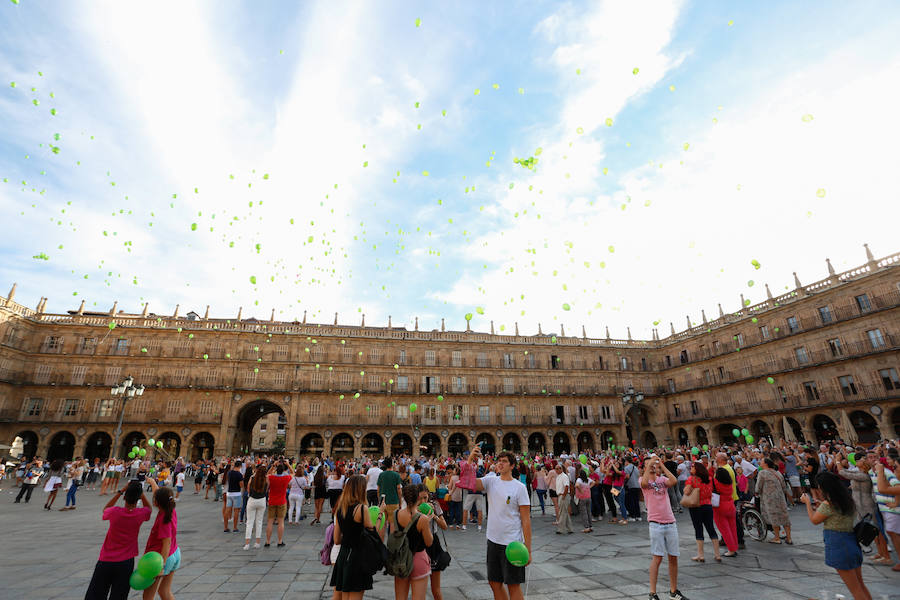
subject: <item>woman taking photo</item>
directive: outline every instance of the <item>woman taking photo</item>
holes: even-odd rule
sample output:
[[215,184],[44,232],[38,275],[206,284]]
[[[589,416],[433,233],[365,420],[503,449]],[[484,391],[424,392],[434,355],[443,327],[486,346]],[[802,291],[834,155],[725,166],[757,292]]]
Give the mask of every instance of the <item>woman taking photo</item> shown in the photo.
[[719,505],[712,508],[714,521],[728,550],[722,556],[729,557],[737,556],[738,543],[737,536],[735,506],[732,493],[732,482],[730,474],[724,467],[718,467],[715,472],[713,480],[713,492],[719,495]]
[[315,472],[313,479],[314,501],[315,510],[314,513],[314,518],[310,523],[310,525],[321,523],[320,518],[327,492],[326,485],[326,467],[324,463],[319,465]]
[[420,493],[419,486],[410,484],[402,487],[402,496],[406,504],[405,508],[396,511],[394,518],[396,523],[391,527],[396,527],[401,531],[414,520],[416,521],[410,528],[407,534],[407,539],[410,551],[413,555],[413,568],[408,578],[394,577],[395,599],[406,599],[412,591],[412,600],[425,600],[429,575],[431,574],[430,558],[427,553],[426,548],[431,546],[433,541],[431,523],[434,513],[426,515],[419,512],[417,501]]
[[[707,468],[699,460],[691,463],[690,472],[691,476],[686,480],[684,497],[690,496],[696,488],[699,493],[699,506],[689,506],[689,512],[694,529],[698,552],[691,560],[697,562],[705,563],[703,529],[705,528],[713,546],[715,562],[721,562],[719,541],[715,530],[713,510],[711,505],[712,483]],[[731,498],[731,492],[729,487],[728,497]]]
[[825,563],[837,571],[855,600],[871,600],[872,596],[863,581],[861,571],[862,553],[853,530],[855,517],[855,507],[851,494],[839,477],[829,472],[822,472],[817,475],[815,483],[816,487],[821,493],[824,499],[814,511],[810,494],[803,494],[800,500],[806,506],[808,516],[813,525],[824,524]]
[[768,543],[781,544],[780,533],[781,527],[784,527],[786,536],[785,541],[788,545],[792,544],[790,519],[788,513],[788,503],[791,497],[791,493],[784,479],[777,470],[774,461],[767,457],[760,463],[760,467],[757,473],[755,491],[760,500],[760,507],[763,520],[772,527],[775,538]]
[[244,550],[248,550],[250,546],[251,534],[255,526],[256,531],[254,548],[260,548],[263,522],[267,511],[266,502],[268,490],[267,476],[265,466],[259,465],[254,469],[248,466],[247,473],[249,477],[248,496],[246,511],[245,540]]
[[365,573],[358,563],[360,555],[361,543],[364,528],[374,529],[366,501],[366,479],[360,475],[354,475],[347,479],[342,493],[334,510],[333,542],[341,547],[333,568],[330,584],[335,590],[333,600],[356,600],[361,599],[365,591],[372,589],[373,577]]

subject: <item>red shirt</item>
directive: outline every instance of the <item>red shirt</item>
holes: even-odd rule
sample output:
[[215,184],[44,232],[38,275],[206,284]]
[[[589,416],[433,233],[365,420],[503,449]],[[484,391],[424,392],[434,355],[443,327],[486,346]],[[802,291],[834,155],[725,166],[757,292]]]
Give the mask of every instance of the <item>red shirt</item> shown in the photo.
[[156,520],[153,525],[145,547],[145,553],[151,551],[162,552],[162,540],[166,538],[171,538],[171,542],[168,556],[170,556],[178,549],[176,536],[177,530],[177,515],[173,509],[172,516],[170,523],[164,523],[164,511],[158,511]]
[[268,475],[269,489],[268,505],[286,505],[286,499],[287,489],[290,483],[291,478],[286,472],[281,475],[274,474]]
[[114,506],[103,510],[102,519],[111,522],[100,552],[99,560],[109,562],[120,562],[133,558],[138,555],[138,535],[140,527],[144,522],[149,521],[152,515],[152,509],[148,507],[130,509],[119,506]]
[[712,483],[710,482],[705,484],[696,476],[691,476],[686,480],[686,485],[689,485],[694,488],[698,488],[700,491],[699,495],[700,505],[711,505]]

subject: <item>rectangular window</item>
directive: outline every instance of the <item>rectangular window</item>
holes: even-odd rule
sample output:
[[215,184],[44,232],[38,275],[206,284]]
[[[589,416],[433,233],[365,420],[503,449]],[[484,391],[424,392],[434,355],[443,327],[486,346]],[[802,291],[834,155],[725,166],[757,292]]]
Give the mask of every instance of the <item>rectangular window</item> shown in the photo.
[[398,360],[398,364],[402,365],[406,365],[407,364],[407,360],[406,351],[404,350],[400,350]]
[[709,369],[705,370],[703,375],[704,379],[704,383],[708,384],[712,383],[712,379],[711,372]]
[[489,393],[489,382],[488,378],[484,377],[478,377],[478,394],[485,394]]
[[156,380],[154,376],[154,369],[150,368],[141,368],[139,383],[147,386],[155,384]]
[[832,356],[836,357],[844,355],[843,353],[841,342],[839,338],[835,338],[827,340]]
[[41,414],[43,406],[43,399],[37,398],[31,398],[26,405],[26,416],[38,416]]
[[64,408],[63,412],[64,416],[77,416],[80,404],[80,400],[76,399],[66,399],[64,403]]
[[369,362],[372,364],[382,364],[382,353],[380,349],[374,349],[369,351]]
[[582,406],[578,406],[578,417],[581,422],[586,421],[590,419],[590,407],[581,405]]
[[641,359],[641,369],[642,371],[646,371],[648,370],[648,366],[647,359],[643,356]]
[[768,327],[765,325],[759,327],[760,337],[760,338],[764,340],[769,339],[770,335]]
[[797,332],[800,328],[799,323],[796,317],[792,316],[786,319],[787,326],[790,332],[793,333]]
[[535,355],[530,353],[525,356],[525,367],[530,369],[534,369],[535,367]]
[[439,391],[438,388],[437,377],[424,377],[424,393],[434,393]]
[[181,386],[185,385],[187,377],[187,369],[176,369],[174,375],[173,380],[175,385]]
[[551,369],[558,369],[560,368],[560,364],[559,357],[555,355],[551,355]]
[[885,343],[883,335],[880,329],[875,329],[866,331],[870,344],[873,349],[878,349],[884,347]]
[[111,398],[104,398],[99,401],[98,412],[98,417],[108,417],[112,416],[114,412],[115,404],[116,400]]
[[260,437],[259,436],[258,441],[259,446],[264,446],[266,442],[266,438],[264,437]]
[[259,431],[262,432],[266,432],[267,430],[268,423],[266,422],[261,422],[260,425]]
[[623,370],[627,370],[628,368],[628,361],[627,357],[621,357],[621,369]]
[[167,406],[166,410],[169,415],[180,415],[182,411],[182,404],[181,400],[175,399],[171,399],[167,402]]
[[35,383],[40,384],[47,384],[50,378],[52,370],[49,365],[37,365],[35,373]]
[[308,415],[312,417],[318,417],[321,413],[321,403],[313,403],[308,405]]
[[697,401],[692,400],[691,402],[690,400],[690,405],[692,413],[692,415],[697,415],[699,411]]
[[347,373],[341,373],[339,379],[339,389],[343,390],[347,390],[351,389],[352,382],[352,378],[351,374]]
[[513,358],[511,354],[504,354],[503,357],[503,367],[506,368],[513,368]]
[[603,419],[607,420],[611,420],[612,418],[612,410],[610,406],[602,406],[600,407],[601,411],[601,415]]
[[484,423],[490,423],[490,406],[482,405],[479,408],[479,422]]
[[256,386],[258,372],[251,370],[244,373],[243,382],[243,386],[246,388],[252,388]]
[[674,414],[675,417],[679,417],[681,416],[679,404],[675,403],[677,404],[673,404],[673,408]]
[[481,352],[477,354],[477,363],[476,363],[478,367],[489,367],[488,360],[486,353]]
[[425,353],[425,360],[426,366],[435,366],[436,360],[435,355],[435,351],[431,350],[427,350]]
[[861,313],[865,313],[871,311],[871,305],[868,297],[866,294],[862,294],[855,297],[855,301],[858,308]]
[[462,351],[452,351],[451,356],[451,366],[455,366],[457,367],[462,366]]
[[803,383],[804,390],[807,400],[814,402],[819,401],[820,397],[819,392],[817,388],[817,384],[813,381],[808,381]]
[[342,349],[342,362],[348,363],[353,361],[353,351],[351,347],[344,346]]
[[720,351],[720,342],[716,340],[712,341],[712,345],[714,353],[718,354]]
[[276,389],[284,389],[286,382],[286,373],[283,371],[276,371],[273,375],[273,384]]
[[830,307],[826,306],[818,307],[818,311],[822,324],[830,324],[833,320],[832,314],[830,310]]
[[115,346],[115,355],[127,355],[128,351],[128,339],[117,339]]
[[347,403],[343,403],[339,405],[339,412],[338,416],[345,419],[351,417],[351,404]]
[[602,356],[598,356],[598,369],[603,370],[604,368],[604,364]]
[[858,395],[857,388],[854,381],[853,377],[850,375],[847,375],[838,377],[839,384],[845,397],[846,396]]
[[889,368],[887,369],[883,369],[878,371],[880,377],[886,390],[896,390],[900,389],[900,379],[895,368]]
[[[788,398],[784,386],[778,386],[777,391],[782,402],[782,403],[786,403]],[[756,401],[755,393],[752,393],[752,397],[748,398],[750,405],[755,405]]]
[[407,419],[409,415],[408,408],[406,405],[396,405],[396,418],[403,420]]
[[720,381],[724,381],[725,379],[725,372],[724,367],[720,366],[717,369],[718,374]]
[[45,340],[44,349],[43,351],[49,353],[55,353],[60,351],[62,345],[60,336],[47,336]]
[[200,406],[200,413],[204,415],[210,415],[214,414],[215,410],[215,402],[211,400],[202,400]]
[[210,369],[206,371],[204,379],[205,383],[205,387],[211,388],[217,386],[218,380],[218,373],[216,369]]
[[80,348],[80,353],[87,354],[91,354],[94,352],[96,345],[96,338],[90,337],[82,338]]
[[511,405],[506,405],[504,408],[504,418],[507,423],[511,423],[515,421],[516,415],[516,410],[515,406]]
[[795,349],[795,354],[797,361],[798,365],[803,365],[808,364],[809,360],[808,354],[805,347],[799,347]]
[[665,359],[666,367],[670,367],[672,366],[672,362],[671,357],[672,356],[666,355]]
[[453,377],[452,380],[453,393],[460,394],[465,392],[465,382],[464,384],[465,379],[461,377]]
[[679,359],[681,364],[685,364],[685,363],[689,362],[689,356],[688,351],[685,349],[680,352]]
[[505,394],[510,394],[514,393],[514,378],[503,378],[503,390]]
[[323,373],[317,371],[311,374],[310,383],[312,389],[321,389],[323,385],[324,381],[324,377]]
[[674,379],[668,379],[667,382],[669,393],[675,393],[676,389],[675,383]]
[[397,381],[397,387],[398,391],[402,391],[403,392],[408,391],[409,387],[408,382],[408,376],[398,376]]
[[275,353],[276,360],[282,360],[282,361],[287,359],[289,354],[288,345],[277,345]]
[[738,332],[735,336],[735,340],[740,348],[744,346],[744,339],[742,333]]
[[104,385],[109,386],[113,386],[117,385],[120,381],[121,367],[107,367],[105,373]]

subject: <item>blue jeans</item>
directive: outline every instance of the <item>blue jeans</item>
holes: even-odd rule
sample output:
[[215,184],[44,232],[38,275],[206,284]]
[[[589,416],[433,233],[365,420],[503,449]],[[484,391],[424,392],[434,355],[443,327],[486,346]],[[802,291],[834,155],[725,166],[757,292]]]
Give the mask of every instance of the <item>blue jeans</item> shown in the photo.
[[454,501],[450,500],[448,504],[448,525],[460,525],[462,520],[462,501]]
[[545,497],[547,493],[547,489],[537,489],[536,491],[541,509],[542,514],[545,514]]
[[76,501],[76,495],[78,487],[73,480],[68,489],[66,499],[66,504],[67,508],[70,504],[75,507]]
[[628,519],[628,513],[625,502],[626,496],[625,487],[617,487],[620,493],[616,496],[616,500],[619,507],[621,519]]
[[242,507],[241,505],[239,520],[243,523],[246,519],[246,509],[249,496],[248,490],[247,492],[246,490],[242,492]]

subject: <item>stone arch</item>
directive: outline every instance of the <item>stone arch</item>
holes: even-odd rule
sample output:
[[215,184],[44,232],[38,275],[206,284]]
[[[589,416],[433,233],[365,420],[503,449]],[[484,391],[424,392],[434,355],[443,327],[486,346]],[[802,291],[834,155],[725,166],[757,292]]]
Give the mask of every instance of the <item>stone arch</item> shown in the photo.
[[300,445],[300,453],[303,455],[318,455],[325,450],[325,442],[323,437],[319,433],[314,432],[306,434],[302,437]]
[[63,430],[56,433],[50,439],[49,446],[47,452],[47,460],[52,461],[58,459],[68,461],[74,459],[75,441],[75,437],[71,432]]
[[891,424],[893,428],[894,434],[896,437],[900,438],[900,406],[893,408],[891,415]]
[[701,445],[709,443],[708,435],[706,429],[700,425],[695,428],[695,443]]
[[752,422],[748,428],[752,436],[757,440],[772,437],[772,431],[768,424],[764,421],[759,419]]
[[546,453],[546,438],[541,432],[534,432],[528,436],[527,441],[528,453],[541,454]]
[[143,448],[147,439],[144,433],[137,431],[133,431],[122,437],[122,444],[118,454],[119,457],[125,457],[131,450],[134,446],[138,446],[139,448]]
[[607,450],[611,447],[615,447],[615,434],[611,431],[607,430],[602,433],[600,442],[600,446],[602,450]]
[[420,439],[420,444],[419,448],[422,455],[432,457],[440,454],[441,446],[441,441],[439,436],[434,433],[430,432],[424,434]]
[[690,445],[689,438],[687,431],[683,428],[678,428],[676,434],[677,444],[681,446],[686,446]]
[[872,415],[861,410],[850,412],[849,419],[858,438],[858,442],[862,444],[871,444],[876,443],[882,438],[878,427],[878,423]]
[[362,437],[361,446],[361,454],[376,457],[380,457],[384,455],[384,442],[382,437],[376,433],[369,433]]
[[404,454],[407,456],[412,456],[413,450],[413,442],[411,437],[404,433],[397,433],[391,439],[391,456],[397,456]]
[[448,453],[453,456],[459,455],[469,450],[469,442],[468,438],[465,434],[456,432],[450,435],[448,439]]
[[717,426],[716,430],[719,441],[723,444],[731,445],[740,444],[740,434],[736,437],[733,433],[733,429],[741,430],[741,427],[731,423],[722,423]]
[[331,456],[344,459],[352,457],[354,453],[354,439],[352,435],[345,432],[335,434],[331,439]]
[[481,432],[476,436],[475,441],[476,444],[481,444],[481,451],[485,454],[490,454],[494,453],[496,448],[494,435],[486,432]]
[[554,455],[558,456],[562,454],[567,454],[571,453],[571,441],[568,434],[563,431],[558,431],[553,436],[553,451]]
[[177,433],[170,431],[162,433],[157,439],[157,442],[163,442],[162,452],[158,452],[158,457],[167,460],[174,461],[180,456],[181,444],[181,438]]
[[23,456],[27,458],[33,458],[36,454],[38,446],[39,437],[34,431],[26,430],[16,434],[11,441],[11,445],[14,450],[19,446]]
[[508,432],[503,437],[501,443],[501,448],[517,455],[521,453],[522,448],[520,436],[513,432]]
[[[640,406],[632,407],[626,410],[625,416],[626,422],[626,435],[630,444],[631,440],[636,440],[636,433],[639,429],[642,432],[649,430],[654,422],[653,412],[645,404]],[[636,423],[639,427],[634,427]]]
[[840,437],[836,424],[831,418],[823,414],[819,413],[812,416],[811,421],[812,430],[817,442],[832,440]]
[[250,451],[253,446],[251,436],[253,428],[258,420],[269,413],[277,412],[286,417],[284,409],[280,404],[272,400],[264,398],[255,398],[246,402],[237,410],[233,421],[234,435],[231,451],[231,455],[241,455]]
[[[803,429],[801,425],[797,420],[792,417],[785,417],[787,424],[791,431],[790,432],[797,441],[803,442],[805,441],[805,437],[803,433]],[[785,439],[789,439],[788,433],[786,430],[785,435]]]
[[581,453],[594,450],[595,448],[594,439],[592,434],[586,431],[581,431],[576,438],[576,443],[577,451]]
[[189,444],[188,455],[186,458],[191,461],[207,460],[213,458],[215,443],[215,437],[209,432],[202,431],[194,434]]
[[91,464],[98,458],[102,461],[108,460],[112,449],[112,438],[106,431],[96,431],[87,438],[84,451],[84,458]]
[[652,431],[644,431],[642,434],[643,439],[642,440],[643,448],[655,448],[658,446],[657,439],[655,435]]

